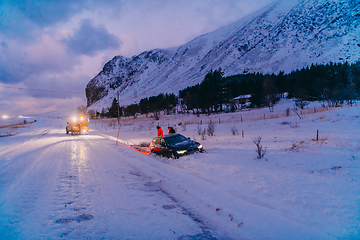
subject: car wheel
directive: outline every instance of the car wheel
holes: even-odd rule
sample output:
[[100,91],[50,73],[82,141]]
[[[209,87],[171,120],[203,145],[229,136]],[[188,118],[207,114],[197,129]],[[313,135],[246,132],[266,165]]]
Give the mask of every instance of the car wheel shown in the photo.
[[179,155],[175,152],[173,152],[172,155],[174,159],[179,159]]

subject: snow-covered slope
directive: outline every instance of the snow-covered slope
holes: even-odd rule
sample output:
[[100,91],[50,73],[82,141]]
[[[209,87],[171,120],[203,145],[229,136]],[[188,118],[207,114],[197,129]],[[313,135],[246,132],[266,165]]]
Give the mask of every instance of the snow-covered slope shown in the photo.
[[157,49],[144,52],[131,58],[116,56],[106,64],[101,72],[88,83],[86,90],[88,105],[101,106],[109,106],[116,93],[120,92],[121,104],[131,104],[145,97],[156,95],[160,93],[176,93],[181,89],[200,82],[209,71],[221,67],[226,76],[247,72],[277,73],[281,71],[289,72],[315,63],[342,62],[354,62],[360,59],[360,5],[359,1],[351,0],[284,0],[275,2],[259,11],[215,31],[201,36],[177,48],[165,49]]

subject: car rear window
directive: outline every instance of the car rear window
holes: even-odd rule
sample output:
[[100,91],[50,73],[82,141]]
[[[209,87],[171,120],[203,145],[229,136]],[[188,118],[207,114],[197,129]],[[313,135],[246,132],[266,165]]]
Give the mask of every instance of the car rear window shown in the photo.
[[165,139],[167,143],[168,144],[172,145],[175,144],[189,140],[187,138],[181,135],[174,135],[176,136],[169,137]]

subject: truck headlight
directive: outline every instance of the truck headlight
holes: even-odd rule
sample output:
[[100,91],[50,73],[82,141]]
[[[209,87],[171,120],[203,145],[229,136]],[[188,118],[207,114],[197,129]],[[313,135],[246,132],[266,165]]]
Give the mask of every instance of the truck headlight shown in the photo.
[[198,149],[202,149],[204,147],[200,144],[198,147]]
[[177,154],[181,155],[186,153],[188,151],[186,150],[179,150],[181,151],[177,151]]

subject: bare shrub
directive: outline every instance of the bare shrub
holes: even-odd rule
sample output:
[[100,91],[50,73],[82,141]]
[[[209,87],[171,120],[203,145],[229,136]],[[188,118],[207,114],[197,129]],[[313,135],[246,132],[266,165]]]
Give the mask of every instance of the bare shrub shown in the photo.
[[197,131],[198,135],[202,135],[203,130],[202,129],[200,125],[197,126]]
[[306,101],[298,100],[294,100],[294,105],[292,109],[291,110],[300,118],[298,119],[302,119],[301,114],[301,110],[303,110],[309,103]]
[[88,109],[87,115],[90,119],[94,119],[96,115],[96,113],[94,109],[90,109],[89,111]]
[[343,167],[341,166],[334,166],[330,168],[333,170],[337,170]]
[[117,124],[117,120],[113,119],[112,119],[108,122],[108,126],[109,128],[112,127],[114,129],[116,129]]
[[298,119],[302,119],[300,113],[301,115],[301,113],[300,109],[294,106],[295,107],[291,110],[300,118]]
[[309,103],[309,102],[302,100],[295,100],[295,101],[294,103],[297,108],[304,109]]
[[204,140],[206,139],[206,131],[204,128],[201,134],[201,139]]
[[305,141],[299,141],[301,142],[296,142],[291,145],[291,149],[290,150],[298,152],[299,148],[304,146],[306,144]]
[[213,136],[215,131],[215,125],[210,119],[210,121],[207,128],[207,135],[209,136]]
[[256,145],[257,158],[260,159],[262,159],[264,156],[266,152],[266,151],[261,144],[262,137],[261,136],[257,136],[259,137],[256,137],[252,139],[254,144]]
[[[150,130],[154,129],[154,122],[151,122],[148,126],[148,130]],[[146,125],[145,124],[145,126],[146,126]]]
[[160,119],[160,117],[158,113],[159,112],[155,112],[152,117],[153,119],[158,120]]
[[231,127],[231,131],[232,135],[238,135],[238,130],[236,126],[232,126],[234,127]]

